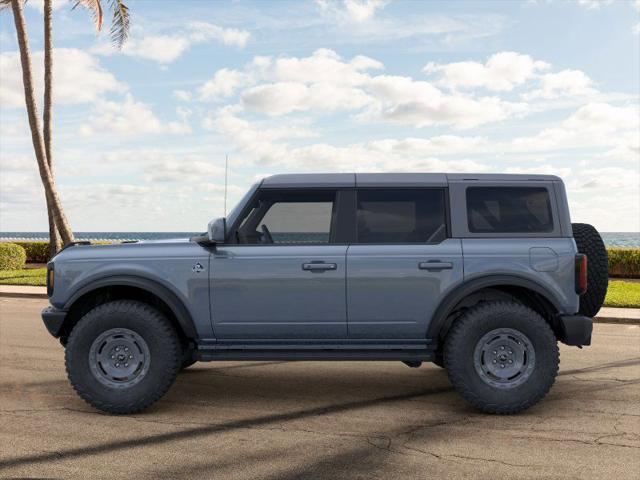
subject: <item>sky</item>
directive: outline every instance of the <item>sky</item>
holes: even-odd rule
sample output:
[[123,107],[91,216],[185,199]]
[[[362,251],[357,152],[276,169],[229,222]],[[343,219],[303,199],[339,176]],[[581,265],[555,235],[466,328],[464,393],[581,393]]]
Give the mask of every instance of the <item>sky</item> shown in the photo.
[[[72,228],[77,231],[204,231],[209,220],[224,214],[224,155],[229,157],[228,209],[254,181],[270,174],[300,172],[499,172],[556,174],[566,182],[573,221],[591,223],[602,231],[640,231],[640,0],[437,1],[361,0],[231,1],[227,2],[126,0],[131,12],[131,37],[120,52],[110,45],[108,15],[103,33],[97,35],[89,12],[64,0],[54,3],[54,160],[57,185]],[[14,25],[10,11],[0,12],[0,231],[47,231],[46,209],[26,117]],[[42,1],[30,0],[25,9],[39,99],[42,95]]]

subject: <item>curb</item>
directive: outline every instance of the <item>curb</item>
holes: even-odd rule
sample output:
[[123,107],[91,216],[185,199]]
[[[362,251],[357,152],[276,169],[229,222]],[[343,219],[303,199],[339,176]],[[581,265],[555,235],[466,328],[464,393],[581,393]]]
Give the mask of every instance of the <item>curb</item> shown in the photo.
[[[640,318],[626,317],[597,316],[593,319],[595,323],[613,324],[630,325],[640,325]],[[14,292],[0,291],[0,298],[18,298],[41,299],[48,299],[47,293],[23,292]]]
[[608,316],[604,317],[594,317],[594,323],[614,324],[629,325],[640,325],[640,318],[631,318],[627,317],[623,318],[621,317],[611,317]]
[[19,298],[42,299],[48,299],[48,296],[46,294],[36,293],[8,292],[0,291],[0,298]]

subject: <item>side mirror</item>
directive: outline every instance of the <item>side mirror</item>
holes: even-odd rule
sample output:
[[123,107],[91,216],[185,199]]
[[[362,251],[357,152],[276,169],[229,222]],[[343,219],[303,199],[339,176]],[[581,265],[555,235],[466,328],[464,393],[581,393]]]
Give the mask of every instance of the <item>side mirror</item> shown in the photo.
[[211,243],[224,243],[226,236],[226,218],[221,217],[211,221],[208,225],[208,238]]

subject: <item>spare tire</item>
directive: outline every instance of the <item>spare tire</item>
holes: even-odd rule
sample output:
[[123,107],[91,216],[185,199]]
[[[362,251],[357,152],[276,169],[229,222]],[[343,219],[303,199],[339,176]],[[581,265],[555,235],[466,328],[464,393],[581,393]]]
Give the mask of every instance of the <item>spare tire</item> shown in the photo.
[[572,227],[574,239],[579,253],[587,255],[587,291],[580,298],[580,302],[579,313],[589,317],[594,317],[603,305],[608,286],[608,261],[607,252],[603,241],[599,233],[592,225],[579,223],[573,223]]

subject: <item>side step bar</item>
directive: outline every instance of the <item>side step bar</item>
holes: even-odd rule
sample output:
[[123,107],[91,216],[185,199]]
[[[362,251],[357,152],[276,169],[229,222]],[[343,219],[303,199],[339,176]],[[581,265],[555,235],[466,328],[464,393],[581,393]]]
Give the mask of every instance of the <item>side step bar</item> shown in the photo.
[[426,362],[434,360],[434,353],[423,351],[348,351],[344,350],[326,351],[272,350],[267,351],[253,350],[234,350],[205,352],[198,350],[195,357],[199,361],[263,360],[274,361],[318,361],[383,361]]
[[279,343],[202,343],[198,344],[195,355],[199,361],[245,360],[269,360],[273,361],[302,360],[353,360],[376,361],[390,360],[395,361],[414,362],[433,361],[436,346],[422,340],[420,342],[402,343],[395,342],[376,344],[369,343],[353,344],[301,343],[303,344]]

